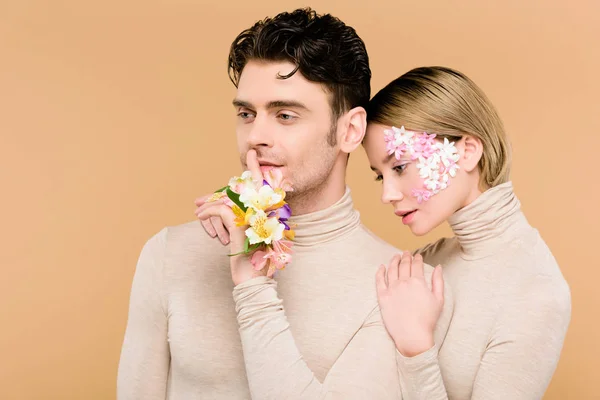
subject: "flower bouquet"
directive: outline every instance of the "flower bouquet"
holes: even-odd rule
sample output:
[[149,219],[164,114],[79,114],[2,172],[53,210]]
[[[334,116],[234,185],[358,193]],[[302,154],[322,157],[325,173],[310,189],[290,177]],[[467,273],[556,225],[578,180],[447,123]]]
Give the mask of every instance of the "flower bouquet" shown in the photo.
[[292,260],[292,241],[294,237],[294,232],[287,221],[291,215],[291,209],[285,201],[286,193],[293,190],[288,181],[284,179],[280,170],[275,168],[265,172],[262,182],[258,182],[253,179],[251,171],[246,171],[240,176],[231,178],[228,185],[216,191],[208,201],[215,201],[223,199],[225,204],[231,208],[235,216],[235,224],[239,227],[246,227],[245,232],[246,237],[243,251],[229,256],[252,253],[251,262],[255,270],[261,270],[267,268],[267,276],[272,277],[276,270],[284,269]]

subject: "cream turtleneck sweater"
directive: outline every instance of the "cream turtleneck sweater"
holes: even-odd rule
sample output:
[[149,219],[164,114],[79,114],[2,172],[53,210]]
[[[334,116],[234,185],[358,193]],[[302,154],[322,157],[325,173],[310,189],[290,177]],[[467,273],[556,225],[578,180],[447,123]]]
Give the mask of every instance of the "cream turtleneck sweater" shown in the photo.
[[520,209],[520,204],[509,182],[486,191],[471,204],[454,214],[449,221],[455,237],[441,240],[418,251],[423,255],[426,262],[432,265],[442,264],[445,280],[452,288],[454,299],[454,312],[447,335],[438,354],[436,348],[413,358],[397,357],[404,400],[421,399],[525,400],[541,399],[556,368],[571,315],[570,290],[553,256],[536,229],[531,227]]
[[[117,389],[119,400],[210,399],[399,399],[401,395],[395,356],[395,347],[382,322],[375,291],[375,272],[380,264],[387,264],[398,250],[376,237],[363,226],[347,189],[342,199],[325,210],[292,218],[296,233],[293,262],[273,279],[264,277],[252,279],[233,288],[229,265],[228,248],[206,234],[198,221],[164,229],[148,241],[141,253],[133,281],[129,315],[119,368]],[[445,306],[436,334],[436,343],[440,344],[446,333],[452,311],[451,290],[447,290]]]

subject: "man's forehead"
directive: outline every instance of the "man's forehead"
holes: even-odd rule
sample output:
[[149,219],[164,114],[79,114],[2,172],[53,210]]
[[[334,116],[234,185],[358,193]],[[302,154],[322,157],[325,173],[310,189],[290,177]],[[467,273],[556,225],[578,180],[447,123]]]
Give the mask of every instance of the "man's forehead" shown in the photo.
[[288,62],[263,62],[251,61],[246,66],[242,72],[237,90],[236,98],[253,104],[257,106],[265,106],[273,102],[292,102],[296,101],[302,103],[308,107],[316,101],[320,103],[328,100],[328,93],[324,90],[321,84],[308,81],[298,70],[291,77],[281,78],[294,70],[295,66]]

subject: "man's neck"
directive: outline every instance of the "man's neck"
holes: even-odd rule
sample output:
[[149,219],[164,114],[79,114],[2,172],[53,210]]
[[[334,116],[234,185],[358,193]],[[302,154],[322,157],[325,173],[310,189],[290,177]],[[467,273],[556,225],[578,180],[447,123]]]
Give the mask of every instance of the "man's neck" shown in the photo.
[[287,199],[292,211],[292,215],[297,216],[316,212],[330,207],[340,200],[344,195],[346,191],[346,176],[347,160],[339,157],[325,181],[316,187],[299,193],[295,193]]
[[342,181],[336,184],[325,184],[321,185],[317,188],[303,192],[302,194],[298,194],[288,200],[288,202],[292,210],[293,216],[303,215],[319,211],[330,207],[337,202],[344,196],[346,188],[345,182]]

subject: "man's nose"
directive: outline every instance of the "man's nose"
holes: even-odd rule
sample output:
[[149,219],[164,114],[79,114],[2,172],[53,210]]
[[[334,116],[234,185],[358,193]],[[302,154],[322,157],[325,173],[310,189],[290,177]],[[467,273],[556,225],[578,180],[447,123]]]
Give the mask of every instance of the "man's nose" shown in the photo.
[[267,147],[273,147],[273,138],[272,129],[269,125],[265,118],[259,118],[258,115],[253,123],[251,128],[247,137],[247,141],[250,148]]

